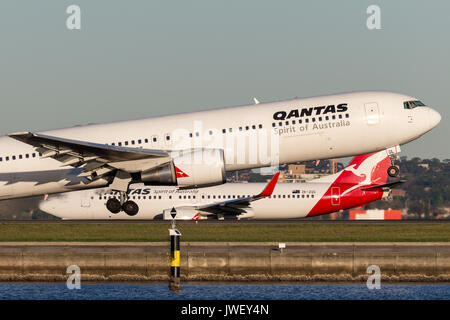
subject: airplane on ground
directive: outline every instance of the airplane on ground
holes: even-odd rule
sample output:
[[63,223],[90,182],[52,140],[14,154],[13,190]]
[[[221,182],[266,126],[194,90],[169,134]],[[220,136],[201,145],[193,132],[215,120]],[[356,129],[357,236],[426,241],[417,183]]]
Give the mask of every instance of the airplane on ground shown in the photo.
[[86,190],[70,192],[58,195],[53,195],[40,202],[39,207],[43,211],[61,218],[70,220],[111,219],[162,219],[166,220],[239,219],[279,219],[300,218],[326,214],[350,208],[364,205],[388,196],[392,188],[405,181],[402,180],[387,183],[388,174],[387,169],[390,165],[390,158],[385,150],[355,157],[347,167],[337,173],[304,183],[277,183],[278,172],[267,185],[263,183],[229,183],[217,186],[184,190],[171,186],[156,186],[148,187],[142,184],[133,185],[128,197],[139,204],[140,211],[127,216],[124,212],[112,213],[105,208],[105,203],[109,198],[118,198],[119,194],[108,189]]
[[107,187],[120,193],[122,197],[109,199],[106,204],[109,211],[114,212],[122,210],[129,215],[139,210],[137,203],[128,197],[129,186],[134,183],[149,185],[175,186],[184,189],[220,185],[226,181],[226,172],[231,171],[311,160],[345,157],[383,150],[388,150],[391,160],[389,175],[396,176],[399,170],[394,161],[401,145],[416,139],[432,129],[440,122],[440,114],[413,97],[389,92],[364,91],[266,103],[196,112],[128,121],[80,126],[37,133],[25,132],[13,133],[0,138],[0,200],[86,189]]

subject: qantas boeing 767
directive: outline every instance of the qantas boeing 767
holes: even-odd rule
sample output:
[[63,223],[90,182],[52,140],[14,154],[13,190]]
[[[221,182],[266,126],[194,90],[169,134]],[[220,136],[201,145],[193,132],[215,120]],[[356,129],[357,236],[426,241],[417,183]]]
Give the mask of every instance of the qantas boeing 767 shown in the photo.
[[[437,112],[413,97],[387,92],[366,91],[331,95],[219,109],[129,121],[81,126],[38,133],[24,132],[11,134],[0,138],[0,200],[92,188],[106,187],[121,192],[122,197],[108,200],[106,205],[111,212],[124,211],[130,214],[138,211],[138,205],[126,196],[131,183],[142,183],[149,185],[170,185],[182,188],[192,188],[218,185],[225,182],[225,172],[310,160],[350,156],[383,150],[389,150],[392,160],[401,145],[416,139],[436,126],[442,117]],[[390,166],[391,175],[396,175],[398,167]]]
[[107,189],[73,191],[59,195],[51,195],[39,205],[41,210],[64,219],[82,220],[97,219],[158,219],[173,220],[232,219],[276,219],[299,218],[320,215],[367,204],[389,195],[391,188],[403,182],[403,180],[387,183],[387,169],[391,163],[386,151],[374,153],[355,157],[351,163],[340,172],[305,183],[277,183],[278,175],[277,173],[267,185],[263,183],[232,183],[211,187],[184,190],[169,186],[160,186],[148,187],[141,184],[133,185],[128,196],[139,204],[140,210],[135,215],[129,216],[122,212],[112,213],[107,210],[104,205],[110,199],[119,195]]

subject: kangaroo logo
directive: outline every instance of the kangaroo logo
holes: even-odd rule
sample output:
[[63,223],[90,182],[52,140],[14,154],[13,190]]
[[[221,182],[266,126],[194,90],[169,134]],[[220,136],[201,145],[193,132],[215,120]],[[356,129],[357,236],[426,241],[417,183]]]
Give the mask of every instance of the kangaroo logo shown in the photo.
[[344,192],[343,192],[341,196],[346,194],[363,185],[369,185],[376,182],[374,180],[373,174],[374,169],[379,162],[383,160],[386,156],[385,152],[377,152],[365,159],[358,165],[358,163],[353,164],[345,168],[343,171],[350,172],[358,178],[356,184],[348,189]]

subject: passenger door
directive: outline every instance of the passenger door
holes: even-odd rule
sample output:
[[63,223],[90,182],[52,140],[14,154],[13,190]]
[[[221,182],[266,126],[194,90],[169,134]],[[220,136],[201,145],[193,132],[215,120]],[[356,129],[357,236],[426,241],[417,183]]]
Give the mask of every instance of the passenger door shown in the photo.
[[334,206],[339,206],[340,204],[340,187],[332,187],[331,190],[331,204]]
[[379,108],[377,103],[373,102],[374,103],[366,103],[365,105],[365,109],[366,121],[367,125],[375,125],[379,124],[380,120],[380,115]]

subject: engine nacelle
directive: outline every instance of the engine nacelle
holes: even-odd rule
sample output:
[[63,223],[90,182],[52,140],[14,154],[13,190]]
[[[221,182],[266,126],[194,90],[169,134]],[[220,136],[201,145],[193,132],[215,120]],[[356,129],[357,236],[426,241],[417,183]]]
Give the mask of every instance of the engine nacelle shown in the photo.
[[194,149],[181,152],[183,153],[178,157],[174,158],[174,164],[176,172],[177,185],[181,187],[203,187],[224,184],[226,181],[226,176],[224,158],[224,151],[221,149]]
[[174,157],[172,161],[163,165],[140,173],[140,181],[146,184],[165,185],[176,185],[185,188],[205,187],[222,184],[226,182],[226,176],[224,158],[224,153],[222,149],[206,149],[200,148],[173,152]]
[[163,212],[163,219],[166,220],[198,220],[203,218],[199,216],[199,211],[189,207],[184,208],[183,207],[179,208],[165,209]]

